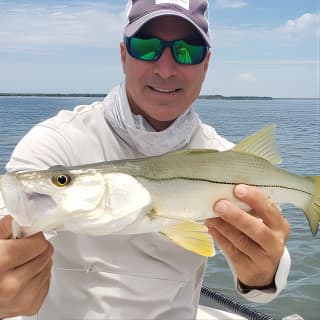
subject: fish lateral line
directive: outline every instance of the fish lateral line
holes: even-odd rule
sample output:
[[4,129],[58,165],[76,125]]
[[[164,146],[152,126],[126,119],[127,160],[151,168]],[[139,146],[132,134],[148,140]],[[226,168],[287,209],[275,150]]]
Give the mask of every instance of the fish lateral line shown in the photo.
[[310,196],[314,195],[313,194],[302,189],[295,188],[282,185],[262,184],[256,184],[241,182],[234,182],[220,181],[201,178],[184,177],[184,176],[177,177],[159,178],[155,178],[143,176],[135,176],[136,178],[140,178],[147,179],[153,181],[164,181],[181,180],[196,181],[205,182],[213,184],[232,185],[237,186],[235,185],[243,184],[255,187],[264,188],[278,188],[288,190],[301,192],[306,194]]

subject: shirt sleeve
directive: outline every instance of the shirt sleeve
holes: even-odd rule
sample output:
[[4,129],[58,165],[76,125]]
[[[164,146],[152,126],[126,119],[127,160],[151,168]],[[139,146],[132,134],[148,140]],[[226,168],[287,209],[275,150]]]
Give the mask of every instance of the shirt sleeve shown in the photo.
[[44,170],[56,165],[69,166],[72,158],[77,157],[73,153],[72,147],[65,138],[64,136],[54,129],[44,125],[36,125],[22,138],[15,148],[9,161],[6,166],[6,170],[10,172],[40,170]]
[[270,302],[277,297],[280,293],[286,286],[291,264],[291,259],[288,251],[286,247],[280,261],[275,277],[275,289],[269,289],[261,290],[253,289],[246,293],[241,292],[238,287],[238,279],[236,274],[229,260],[227,259],[233,274],[234,282],[236,288],[238,293],[249,301],[257,303],[266,303]]

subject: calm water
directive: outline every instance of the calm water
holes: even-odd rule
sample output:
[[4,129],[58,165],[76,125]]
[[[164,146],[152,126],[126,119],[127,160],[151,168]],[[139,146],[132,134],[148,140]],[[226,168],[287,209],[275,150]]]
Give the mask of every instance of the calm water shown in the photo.
[[[277,136],[279,148],[283,159],[282,167],[299,174],[320,175],[320,111],[319,100],[285,100],[243,100],[199,100],[195,102],[195,107],[203,121],[215,127],[218,132],[234,142],[240,141],[244,137],[271,123],[278,123]],[[310,233],[306,220],[301,212],[290,206],[284,206],[283,210],[291,225],[291,234],[287,245],[292,256],[292,266],[287,287],[276,301],[265,305],[249,304],[261,311],[277,318],[296,313],[307,319],[320,319],[320,236],[313,238]],[[61,109],[71,109],[76,105],[90,103],[98,98],[4,97],[0,97],[0,173],[4,172],[4,167],[9,158],[14,146],[19,140],[34,124],[55,114]],[[205,279],[206,286],[218,289],[227,295],[234,296],[242,302],[247,303],[236,295],[233,289],[233,282],[227,265],[219,250],[217,255],[210,260]]]

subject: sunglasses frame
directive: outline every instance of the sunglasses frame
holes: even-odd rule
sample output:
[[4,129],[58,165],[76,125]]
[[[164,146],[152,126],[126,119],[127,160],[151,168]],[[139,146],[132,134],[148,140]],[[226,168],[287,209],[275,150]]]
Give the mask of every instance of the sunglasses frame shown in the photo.
[[[153,62],[157,61],[162,55],[164,51],[167,47],[170,48],[171,53],[173,58],[174,58],[175,62],[181,65],[194,65],[199,64],[203,62],[206,56],[209,49],[210,48],[206,45],[202,44],[192,44],[188,42],[188,39],[178,39],[170,41],[167,41],[157,37],[140,37],[136,36],[128,37],[124,36],[124,42],[128,52],[132,57],[140,61]],[[152,59],[144,59],[134,54],[131,49],[131,40],[133,39],[146,40],[155,39],[160,41],[160,50],[156,58]],[[184,63],[179,61],[176,56],[175,53],[174,45],[178,42],[182,41],[186,43],[191,46],[195,46],[203,48],[202,49],[202,55],[200,60],[193,63]]]

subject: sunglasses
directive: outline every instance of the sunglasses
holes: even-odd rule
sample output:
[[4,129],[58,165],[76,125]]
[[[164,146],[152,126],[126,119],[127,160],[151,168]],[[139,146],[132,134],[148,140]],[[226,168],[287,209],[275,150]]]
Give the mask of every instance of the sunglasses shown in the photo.
[[204,59],[208,51],[208,46],[201,44],[192,44],[187,41],[183,39],[171,41],[167,41],[154,37],[150,38],[128,37],[124,37],[124,42],[126,46],[127,50],[131,56],[139,60],[146,61],[157,61],[160,57],[165,49],[165,48],[169,47],[171,51],[172,55],[174,59],[178,64],[189,65],[193,65],[201,63]]

